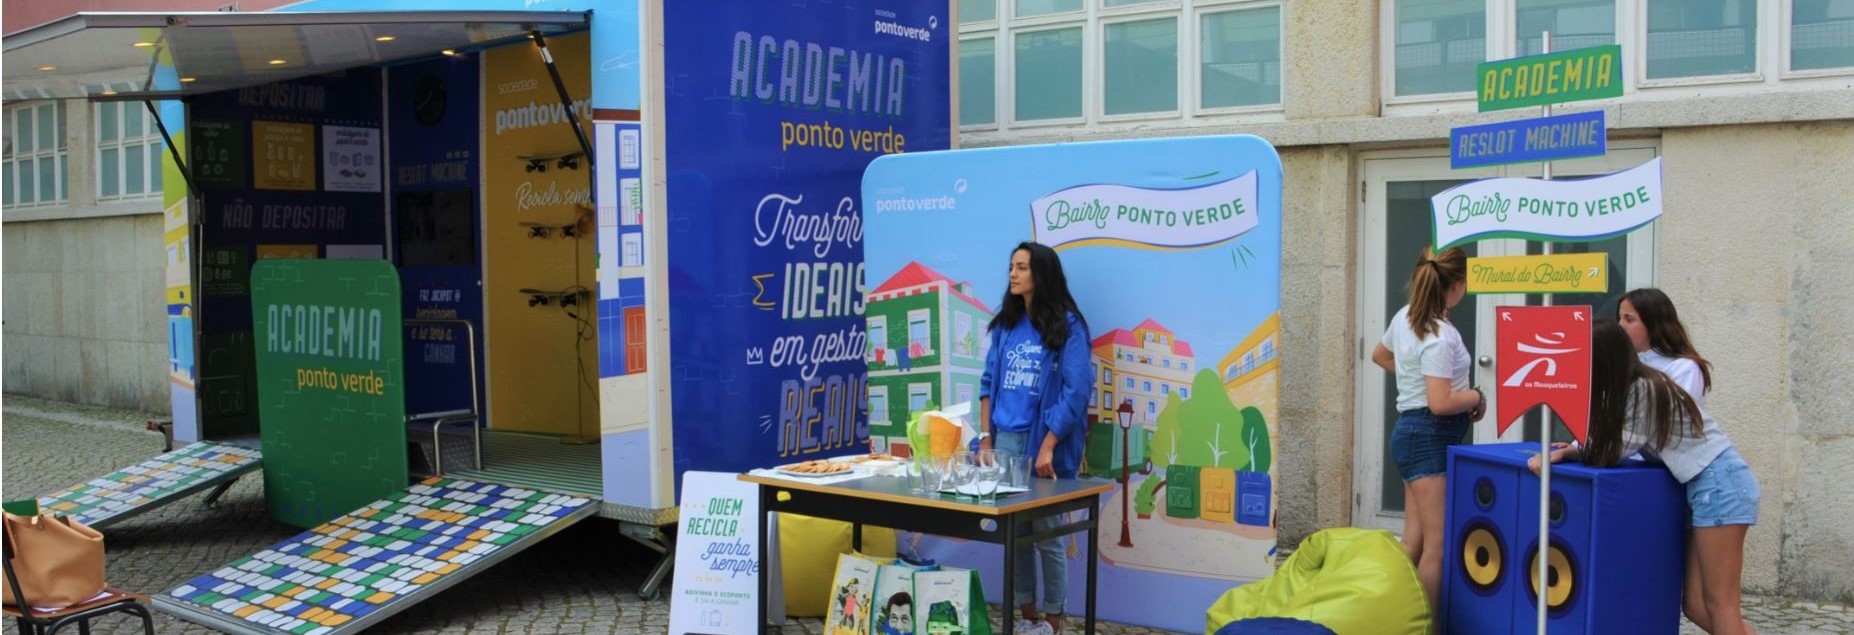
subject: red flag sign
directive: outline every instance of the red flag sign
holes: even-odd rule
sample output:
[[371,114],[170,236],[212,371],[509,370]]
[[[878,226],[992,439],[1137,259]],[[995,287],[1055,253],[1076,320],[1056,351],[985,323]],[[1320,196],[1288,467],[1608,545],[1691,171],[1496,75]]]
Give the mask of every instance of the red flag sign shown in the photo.
[[1525,412],[1541,403],[1549,407],[1580,442],[1586,440],[1589,417],[1590,383],[1592,360],[1592,308],[1588,306],[1496,306],[1498,431],[1502,433]]

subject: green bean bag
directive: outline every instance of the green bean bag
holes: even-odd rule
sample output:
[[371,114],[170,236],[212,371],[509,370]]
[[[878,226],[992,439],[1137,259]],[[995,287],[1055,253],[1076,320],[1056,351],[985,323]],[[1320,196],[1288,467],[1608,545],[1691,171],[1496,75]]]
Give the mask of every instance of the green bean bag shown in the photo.
[[1206,634],[1211,635],[1233,622],[1255,618],[1291,618],[1317,623],[1340,635],[1427,635],[1432,619],[1427,600],[1416,571],[1399,541],[1389,531],[1352,528],[1327,529],[1309,536],[1275,573],[1262,580],[1229,590],[1207,610]]

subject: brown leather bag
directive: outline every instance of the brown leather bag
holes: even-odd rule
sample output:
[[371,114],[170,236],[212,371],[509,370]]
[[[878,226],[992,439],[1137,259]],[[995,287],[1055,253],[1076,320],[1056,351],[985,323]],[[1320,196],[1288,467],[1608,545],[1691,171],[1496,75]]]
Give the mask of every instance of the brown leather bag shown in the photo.
[[[105,590],[104,572],[105,568],[103,535],[78,521],[45,513],[33,517],[4,513],[5,538],[10,544],[11,566],[28,606],[39,608],[62,608],[88,600]],[[0,589],[4,589],[4,603],[17,607],[21,603],[14,596],[13,584],[0,573]]]

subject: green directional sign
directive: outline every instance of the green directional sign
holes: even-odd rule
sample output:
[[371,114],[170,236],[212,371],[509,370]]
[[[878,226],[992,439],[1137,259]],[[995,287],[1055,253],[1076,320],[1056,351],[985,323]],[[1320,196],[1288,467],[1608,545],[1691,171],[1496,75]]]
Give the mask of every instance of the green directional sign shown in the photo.
[[296,526],[311,527],[403,490],[408,484],[402,364],[401,290],[394,266],[382,260],[330,260],[274,259],[260,262],[250,271],[266,500],[273,517]]
[[1482,63],[1477,66],[1479,112],[1486,112],[1577,101],[1620,97],[1623,93],[1623,83],[1620,46],[1613,44]]

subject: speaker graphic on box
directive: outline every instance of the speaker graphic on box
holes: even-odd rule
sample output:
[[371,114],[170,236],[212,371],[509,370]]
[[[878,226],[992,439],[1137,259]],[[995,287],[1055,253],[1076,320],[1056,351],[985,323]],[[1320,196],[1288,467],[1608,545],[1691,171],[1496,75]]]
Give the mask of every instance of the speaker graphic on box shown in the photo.
[[[1574,462],[1553,465],[1549,543],[1543,551],[1550,570],[1546,588],[1548,633],[1592,633],[1671,634],[1678,633],[1688,512],[1683,489],[1662,466],[1633,461],[1613,468],[1591,468]],[[1526,465],[1539,448],[1532,443],[1453,446],[1449,452],[1441,622],[1446,635],[1475,635],[1536,632],[1537,572],[1539,549],[1539,479]]]

